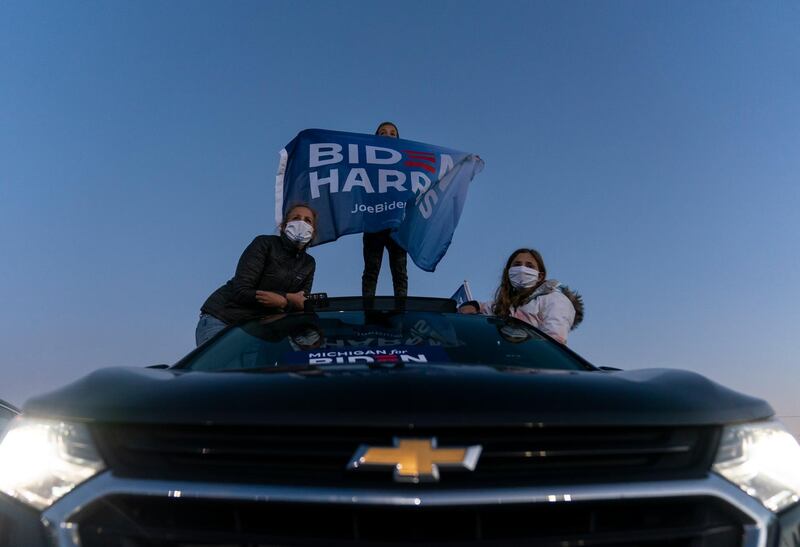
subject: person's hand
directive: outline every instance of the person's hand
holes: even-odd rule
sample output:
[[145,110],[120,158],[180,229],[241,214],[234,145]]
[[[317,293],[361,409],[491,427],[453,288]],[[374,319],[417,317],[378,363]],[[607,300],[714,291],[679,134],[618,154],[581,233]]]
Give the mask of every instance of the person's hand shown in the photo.
[[256,300],[265,307],[282,309],[288,306],[287,298],[273,292],[256,290]]
[[306,298],[305,294],[301,291],[293,293],[286,293],[286,299],[291,307],[295,309],[301,310],[303,309]]

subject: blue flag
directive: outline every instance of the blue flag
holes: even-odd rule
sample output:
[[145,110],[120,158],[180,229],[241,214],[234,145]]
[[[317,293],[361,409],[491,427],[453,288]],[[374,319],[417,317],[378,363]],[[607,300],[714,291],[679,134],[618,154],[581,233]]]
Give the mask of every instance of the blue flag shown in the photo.
[[276,182],[276,221],[280,222],[285,212],[297,203],[306,203],[318,212],[318,223],[315,245],[333,241],[346,234],[394,230],[393,238],[408,252],[414,262],[424,270],[433,271],[450,244],[465,200],[469,182],[482,168],[483,162],[478,156],[414,141],[362,134],[315,129],[301,131],[281,152],[281,159]]
[[392,234],[393,239],[407,251],[417,265],[424,270],[433,272],[449,246],[465,203],[469,184],[472,179],[483,167],[483,161],[475,155],[464,155],[464,157],[445,173],[439,180],[423,193],[415,198],[413,205],[408,205],[406,216],[398,231]]
[[465,303],[473,300],[473,298],[467,281],[465,280],[451,297],[451,299],[456,301],[456,306],[458,307]]

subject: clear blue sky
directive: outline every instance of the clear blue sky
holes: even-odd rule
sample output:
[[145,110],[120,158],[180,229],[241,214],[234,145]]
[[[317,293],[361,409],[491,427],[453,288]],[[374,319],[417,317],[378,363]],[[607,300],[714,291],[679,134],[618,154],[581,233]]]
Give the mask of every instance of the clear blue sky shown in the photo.
[[[0,395],[16,403],[103,366],[173,362],[191,349],[198,310],[206,296],[231,276],[240,253],[255,234],[273,233],[274,181],[279,148],[308,126],[368,133],[383,119],[395,120],[403,137],[481,154],[487,167],[475,180],[451,248],[433,275],[411,268],[412,294],[449,296],[465,277],[481,299],[490,297],[508,252],[521,245],[541,249],[551,274],[585,294],[586,321],[572,336],[569,344],[596,364],[624,367],[677,367],[697,371],[729,386],[768,398],[781,415],[799,416],[800,315],[800,4],[791,1],[535,2],[256,2],[144,1],[48,2],[5,0],[0,5]],[[313,250],[318,266],[315,288],[336,295],[359,293],[362,266],[360,236],[351,236]],[[391,291],[386,264],[378,290]],[[786,420],[800,432],[800,420]]]

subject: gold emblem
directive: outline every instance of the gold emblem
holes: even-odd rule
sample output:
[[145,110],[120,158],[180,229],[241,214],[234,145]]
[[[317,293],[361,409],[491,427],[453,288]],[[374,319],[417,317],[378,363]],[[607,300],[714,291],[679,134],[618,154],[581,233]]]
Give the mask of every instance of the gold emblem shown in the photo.
[[436,438],[420,439],[394,438],[394,447],[373,447],[361,445],[347,466],[348,469],[356,470],[364,468],[394,468],[394,481],[415,483],[424,482],[435,482],[439,480],[439,468],[465,469],[473,472],[475,468],[482,449],[480,445],[465,447],[450,447],[438,448]]

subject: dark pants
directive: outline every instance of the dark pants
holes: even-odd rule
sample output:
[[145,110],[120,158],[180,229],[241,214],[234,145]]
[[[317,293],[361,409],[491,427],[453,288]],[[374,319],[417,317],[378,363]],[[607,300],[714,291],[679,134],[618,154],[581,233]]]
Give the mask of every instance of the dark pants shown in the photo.
[[407,265],[407,253],[391,238],[389,229],[380,232],[363,234],[363,245],[364,267],[362,278],[362,297],[374,297],[382,261],[384,247],[388,250],[394,290],[394,296],[403,297],[407,296],[408,288]]

